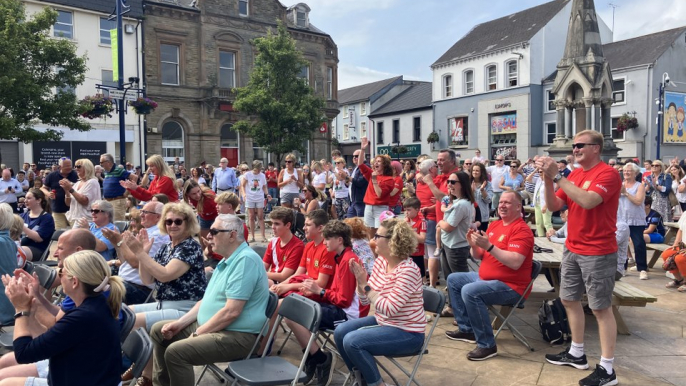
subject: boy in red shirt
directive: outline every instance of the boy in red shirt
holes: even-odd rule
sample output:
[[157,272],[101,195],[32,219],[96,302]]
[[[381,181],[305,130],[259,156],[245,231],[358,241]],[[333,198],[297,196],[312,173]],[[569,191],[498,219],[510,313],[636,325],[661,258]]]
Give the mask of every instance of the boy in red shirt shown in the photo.
[[[406,220],[416,232],[418,243],[417,248],[411,256],[412,259],[420,269],[422,277],[425,277],[424,254],[425,245],[424,244],[427,231],[427,224],[420,212],[421,202],[415,197],[409,197],[403,203],[406,216],[405,215]],[[434,283],[437,281],[438,273],[438,260],[434,258],[434,264],[430,264],[429,268],[430,274],[430,283]],[[432,267],[435,272],[432,273]]]
[[270,242],[267,247],[263,260],[269,281],[270,287],[276,283],[280,283],[291,277],[296,271],[299,266],[304,249],[303,242],[293,235],[290,229],[294,219],[294,214],[292,210],[284,207],[277,207],[269,214],[272,221],[272,229],[275,237]]

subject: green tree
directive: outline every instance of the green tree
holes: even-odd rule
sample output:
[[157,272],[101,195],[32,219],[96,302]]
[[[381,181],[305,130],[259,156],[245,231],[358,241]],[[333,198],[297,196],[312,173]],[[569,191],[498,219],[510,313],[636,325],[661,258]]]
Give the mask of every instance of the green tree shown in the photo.
[[276,154],[276,160],[279,164],[284,155],[295,150],[305,152],[303,142],[311,137],[312,133],[320,127],[323,121],[324,100],[314,95],[312,89],[298,75],[306,63],[284,24],[279,22],[276,35],[269,32],[267,36],[255,39],[254,46],[257,53],[254,68],[251,73],[249,82],[247,86],[236,90],[237,94],[235,108],[249,117],[234,124],[233,129],[246,134],[253,138],[254,142],[268,152]]
[[75,43],[65,39],[56,39],[49,36],[50,29],[57,20],[57,12],[49,8],[37,13],[30,18],[26,17],[24,5],[18,0],[0,0],[0,81],[0,139],[17,139],[24,142],[60,140],[62,132],[50,129],[43,133],[37,131],[32,127],[39,122],[52,126],[62,126],[81,131],[89,130],[91,125],[78,118],[79,105],[75,95],[70,92],[54,92],[61,89],[74,88],[83,82],[86,69],[86,57],[77,56]]

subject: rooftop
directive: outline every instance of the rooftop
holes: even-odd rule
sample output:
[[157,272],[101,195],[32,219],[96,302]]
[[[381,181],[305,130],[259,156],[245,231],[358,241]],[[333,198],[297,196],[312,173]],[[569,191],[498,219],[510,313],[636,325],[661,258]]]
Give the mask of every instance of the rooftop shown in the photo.
[[417,84],[412,85],[380,108],[376,110],[369,116],[371,117],[422,109],[430,109],[432,105],[432,82],[417,82]]
[[610,65],[611,69],[618,69],[650,64],[654,63],[674,42],[679,36],[686,31],[686,26],[678,28],[641,36],[634,38],[610,43],[603,45],[604,56]]
[[352,102],[367,100],[376,93],[399,79],[403,80],[401,75],[397,77],[391,78],[379,81],[361,85],[341,90],[338,91],[338,101],[341,105]]
[[[108,14],[114,13],[116,3],[111,0],[39,0],[42,2],[50,4],[54,4],[100,12]],[[128,0],[127,5],[131,7],[130,12],[124,15],[127,17],[141,19],[143,15],[142,0]]]

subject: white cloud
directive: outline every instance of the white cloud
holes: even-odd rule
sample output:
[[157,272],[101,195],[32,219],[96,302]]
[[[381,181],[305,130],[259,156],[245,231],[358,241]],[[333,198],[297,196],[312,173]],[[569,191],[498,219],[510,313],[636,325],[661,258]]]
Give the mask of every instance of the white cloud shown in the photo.
[[338,81],[338,89],[340,90],[364,84],[378,81],[398,76],[401,74],[396,74],[375,70],[370,68],[343,63],[339,64]]
[[[686,15],[686,3],[682,0],[651,0],[649,3],[643,0],[626,0],[617,2],[618,6],[615,11],[615,25],[614,40],[617,41],[680,27],[686,25],[686,19],[682,16]],[[604,5],[602,6],[596,2],[596,7],[599,14],[609,27],[612,28],[612,8]]]

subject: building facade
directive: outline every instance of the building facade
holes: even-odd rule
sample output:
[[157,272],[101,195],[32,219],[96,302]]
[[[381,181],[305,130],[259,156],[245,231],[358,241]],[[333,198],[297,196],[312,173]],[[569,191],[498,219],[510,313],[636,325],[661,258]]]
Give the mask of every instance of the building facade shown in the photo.
[[299,154],[302,162],[327,157],[330,152],[330,134],[331,120],[338,114],[337,91],[337,47],[332,38],[309,22],[309,7],[302,3],[286,8],[275,0],[204,0],[199,2],[188,0],[152,0],[146,2],[146,21],[144,38],[147,94],[158,102],[158,108],[147,117],[148,154],[160,153],[168,162],[178,157],[188,165],[197,165],[204,161],[216,164],[222,156],[228,158],[231,167],[243,161],[250,162],[256,159],[268,162],[271,158],[248,137],[232,130],[232,125],[243,117],[232,108],[235,98],[234,88],[246,86],[255,61],[256,53],[251,41],[256,38],[266,36],[269,30],[276,31],[276,20],[283,21],[309,64],[303,68],[302,75],[317,94],[326,100],[324,115],[327,121],[308,141],[306,154]]
[[[110,29],[116,28],[116,23],[108,19],[115,6],[114,2],[85,0],[48,0],[42,1],[24,0],[26,11],[29,16],[49,6],[58,12],[58,18],[50,33],[53,38],[69,40],[77,44],[77,55],[87,55],[87,70],[84,83],[72,90],[67,90],[76,94],[78,99],[104,92],[96,89],[96,85],[117,86],[113,79],[113,68]],[[90,120],[92,130],[85,132],[73,131],[66,127],[53,127],[39,122],[34,128],[39,131],[44,131],[49,128],[60,130],[64,133],[62,140],[55,142],[35,142],[27,144],[15,141],[1,141],[0,145],[3,156],[3,163],[16,168],[24,162],[37,162],[41,168],[57,163],[58,158],[65,156],[75,159],[88,158],[98,165],[100,153],[109,152],[119,159],[119,147],[120,135],[118,119],[118,112],[114,111],[111,118]],[[143,13],[142,0],[130,0],[126,3],[131,7],[123,21],[123,39],[124,79],[131,77],[142,77],[142,56],[139,51],[142,44],[142,28],[141,21]],[[142,119],[130,109],[126,112],[125,127],[126,149],[127,159],[135,164],[142,164],[144,160],[142,126]]]

